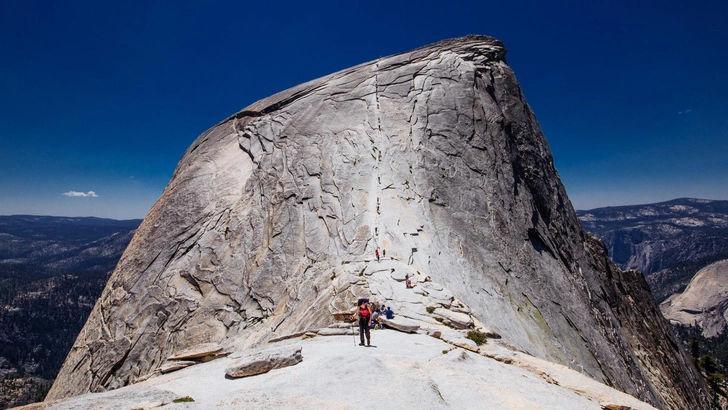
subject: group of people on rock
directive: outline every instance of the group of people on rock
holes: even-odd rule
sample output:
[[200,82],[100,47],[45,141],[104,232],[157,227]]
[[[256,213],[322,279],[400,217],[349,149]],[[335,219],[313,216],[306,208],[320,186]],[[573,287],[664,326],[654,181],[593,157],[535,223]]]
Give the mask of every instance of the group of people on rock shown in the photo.
[[[360,298],[357,303],[357,308],[354,317],[358,319],[360,342],[359,346],[365,346],[365,338],[367,347],[371,345],[371,340],[370,329],[384,329],[385,326],[380,319],[384,317],[389,320],[394,318],[394,314],[390,307],[370,303],[368,298]],[[386,257],[386,250],[382,249],[381,256],[379,248],[375,248],[375,256],[378,262],[381,257]],[[405,277],[405,283],[407,288],[413,288],[415,285],[407,273]],[[430,282],[433,280],[428,275],[423,282]],[[394,267],[391,271],[394,272]]]
[[370,346],[371,337],[370,334],[370,329],[384,329],[384,325],[379,318],[394,319],[394,314],[391,307],[386,307],[382,305],[371,304],[367,298],[358,299],[358,306],[355,314],[358,318],[360,341],[360,346],[364,346],[366,336],[366,346]]
[[370,324],[370,329],[384,329],[385,325],[379,319],[381,318],[392,319],[394,316],[393,312],[390,307],[386,307],[383,305],[377,306],[375,303],[373,306],[372,321]]

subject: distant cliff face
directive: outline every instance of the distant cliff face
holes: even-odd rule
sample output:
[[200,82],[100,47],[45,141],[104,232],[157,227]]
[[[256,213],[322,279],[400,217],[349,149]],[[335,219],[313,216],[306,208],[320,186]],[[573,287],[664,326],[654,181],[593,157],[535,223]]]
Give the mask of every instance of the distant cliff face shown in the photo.
[[681,291],[688,283],[698,270],[716,261],[728,258],[728,201],[721,201],[687,198],[654,204],[602,208],[586,211],[578,211],[579,218],[584,228],[604,241],[613,260],[623,269],[638,269],[644,273],[657,300],[662,301],[672,294]]
[[688,326],[696,325],[701,328],[704,337],[714,337],[724,333],[728,325],[728,260],[723,260],[712,264],[700,270],[692,279],[684,292],[672,296],[659,305],[667,319]]
[[[429,325],[451,320],[469,326],[481,323],[501,335],[510,346],[578,370],[665,409],[706,408],[698,376],[669,333],[641,275],[621,271],[609,261],[601,243],[585,234],[558,178],[548,146],[506,60],[501,42],[487,37],[469,37],[442,42],[354,67],[301,85],[251,105],[201,135],[186,152],[169,185],[130,244],[63,367],[49,395],[50,399],[125,386],[159,367],[172,353],[200,343],[215,342],[238,348],[333,322],[334,314],[351,308],[357,297],[366,296],[395,307],[400,316]],[[430,277],[435,285],[402,293],[404,277]],[[384,262],[375,261],[376,249],[387,252]]]

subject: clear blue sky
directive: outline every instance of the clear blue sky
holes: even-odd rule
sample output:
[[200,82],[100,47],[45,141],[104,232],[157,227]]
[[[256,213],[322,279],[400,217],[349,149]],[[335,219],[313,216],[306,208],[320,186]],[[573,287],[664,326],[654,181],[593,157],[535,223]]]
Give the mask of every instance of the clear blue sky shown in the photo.
[[725,0],[685,1],[442,1],[438,2],[352,1],[329,2],[157,1],[2,0],[0,8],[0,214],[30,214],[142,218],[162,192],[183,152],[201,132],[252,102],[289,87],[353,65],[444,39],[470,34],[492,35],[506,42],[507,56],[554,152],[555,163],[575,207],[585,209],[601,206],[655,202],[682,196],[728,199],[728,6]]

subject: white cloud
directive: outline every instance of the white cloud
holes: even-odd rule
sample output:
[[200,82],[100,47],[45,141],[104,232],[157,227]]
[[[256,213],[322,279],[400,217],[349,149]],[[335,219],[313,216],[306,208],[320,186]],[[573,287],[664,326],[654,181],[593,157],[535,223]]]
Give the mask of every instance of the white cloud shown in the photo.
[[93,191],[89,191],[85,193],[83,192],[74,191],[70,191],[62,194],[62,195],[70,197],[98,197],[98,195]]
[[685,109],[687,110],[680,111],[679,110],[678,115],[686,114],[692,112],[692,109]]

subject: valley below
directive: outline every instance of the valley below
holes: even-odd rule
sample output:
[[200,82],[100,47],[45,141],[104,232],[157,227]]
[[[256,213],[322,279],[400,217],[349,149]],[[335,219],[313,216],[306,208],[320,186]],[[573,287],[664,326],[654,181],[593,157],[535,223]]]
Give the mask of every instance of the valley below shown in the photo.
[[33,216],[0,216],[0,408],[6,408],[42,400],[50,387],[64,359],[102,291],[110,274],[139,224],[141,220],[123,221],[93,218],[76,218]]

